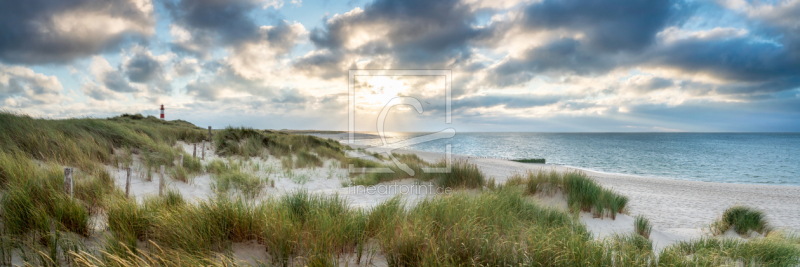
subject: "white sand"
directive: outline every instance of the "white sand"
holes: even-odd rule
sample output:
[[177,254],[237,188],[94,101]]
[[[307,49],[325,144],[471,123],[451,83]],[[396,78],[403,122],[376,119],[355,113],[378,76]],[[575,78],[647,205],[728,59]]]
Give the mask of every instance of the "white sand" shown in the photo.
[[[477,165],[486,176],[493,178],[499,183],[503,183],[514,174],[538,170],[552,170],[560,172],[573,171],[583,171],[602,185],[629,197],[628,210],[629,215],[645,215],[655,227],[651,237],[655,247],[659,249],[677,241],[696,238],[704,235],[704,229],[721,215],[724,210],[735,204],[746,205],[762,209],[773,227],[794,231],[800,231],[800,187],[767,185],[721,183],[687,181],[645,177],[589,171],[567,166],[558,165],[520,163],[503,159],[480,158],[454,154],[452,159],[465,159]],[[632,217],[626,215],[618,216],[616,220],[606,219],[592,219],[590,215],[580,216],[597,237],[604,237],[616,232],[633,232]],[[433,162],[445,158],[443,153],[403,150],[397,149],[395,153],[412,153],[427,161]],[[364,146],[350,145],[355,148]]]
[[[633,231],[633,215],[641,214],[650,219],[654,227],[651,237],[656,251],[675,242],[704,236],[703,228],[719,217],[724,210],[734,204],[743,204],[759,208],[765,211],[773,226],[795,231],[800,229],[800,187],[714,183],[661,179],[585,171],[591,177],[604,186],[629,197],[628,210],[629,215],[621,214],[614,220],[607,218],[592,218],[591,214],[581,214],[580,219],[598,239],[617,233],[629,233]],[[336,194],[345,197],[352,207],[368,208],[399,195],[410,205],[436,194],[433,186],[419,185],[414,178],[386,183],[374,188],[375,192],[370,192],[362,187],[347,187],[348,176],[347,169],[339,168],[338,163],[329,160],[320,168],[293,170],[289,173],[282,170],[280,160],[270,156],[267,160],[256,158],[244,160],[244,166],[257,176],[274,181],[275,187],[265,189],[260,198],[274,197],[298,190],[307,190],[311,193]],[[453,154],[454,159],[466,159],[477,165],[486,176],[493,178],[499,183],[504,183],[512,174],[535,170],[574,171],[579,169],[559,165],[529,164],[497,159],[477,158]],[[214,196],[211,177],[206,174],[194,178],[188,183],[167,179],[167,187],[179,190],[186,199],[201,200]],[[152,182],[143,180],[141,173],[135,172],[131,190],[137,199],[158,194],[158,175],[154,173]],[[233,254],[239,256],[260,251],[253,259],[262,260],[264,250],[245,244],[235,244]],[[542,204],[566,209],[566,202],[561,195],[537,197]],[[394,153],[413,153],[430,163],[443,158],[445,154],[417,151],[395,150]],[[124,190],[125,181],[124,172],[108,167],[118,186]],[[219,158],[207,144],[206,158],[203,163]],[[369,155],[357,152],[349,151],[347,155],[375,160]],[[179,143],[191,155],[192,148],[191,144]],[[372,154],[375,150],[362,146],[350,145],[355,148],[362,147]],[[401,192],[397,190],[410,190],[410,192]]]

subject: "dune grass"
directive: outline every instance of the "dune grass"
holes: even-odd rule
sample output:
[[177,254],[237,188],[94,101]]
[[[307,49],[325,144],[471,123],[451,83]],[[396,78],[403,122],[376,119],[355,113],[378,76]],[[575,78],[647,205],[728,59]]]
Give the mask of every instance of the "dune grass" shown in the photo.
[[[84,200],[73,198],[63,192],[63,169],[53,165],[43,166],[42,168],[36,167],[32,160],[20,157],[7,161],[0,161],[0,168],[8,175],[13,175],[7,180],[0,198],[0,211],[2,211],[2,224],[5,232],[11,235],[19,235],[30,233],[42,235],[48,233],[52,225],[61,230],[73,232],[88,237],[88,227],[89,209],[83,204]],[[15,170],[20,172],[18,176],[13,174]],[[8,159],[7,155],[0,158]],[[0,155],[6,154],[0,151]],[[83,196],[79,192],[78,196]]]
[[[71,165],[86,170],[91,169],[97,164],[113,164],[113,148],[133,148],[145,152],[162,153],[178,140],[198,141],[207,135],[199,128],[187,123],[162,121],[153,117],[135,119],[130,116],[122,116],[109,119],[94,119],[88,118],[59,120],[37,119],[22,115],[5,112],[0,112],[0,125],[4,126],[0,134],[0,150],[7,152],[20,152],[31,158],[43,161],[53,162],[64,165]],[[166,157],[166,155],[155,155],[154,157]]]
[[178,167],[182,167],[189,173],[194,174],[201,173],[203,170],[203,165],[200,159],[191,157],[192,156],[187,153],[182,153],[184,156],[183,165]]
[[323,163],[321,159],[315,155],[311,153],[306,150],[301,150],[296,153],[297,157],[297,161],[295,163],[295,167],[299,168],[318,167],[322,167]]
[[229,191],[234,190],[243,196],[250,198],[254,198],[260,195],[260,194],[269,182],[268,180],[257,177],[249,173],[235,169],[224,173],[211,175],[213,180],[212,189],[219,194],[227,194]]
[[337,142],[331,139],[324,139],[308,135],[298,135],[278,131],[258,130],[243,127],[237,128],[229,127],[222,130],[217,131],[214,136],[214,144],[216,147],[216,153],[223,156],[228,156],[237,155],[246,157],[259,156],[263,156],[267,153],[275,157],[279,157],[289,156],[299,151],[303,151],[308,152],[313,151],[317,152],[319,156],[337,159],[344,159],[343,146]]
[[738,235],[747,235],[751,230],[765,235],[771,231],[766,219],[766,215],[760,210],[750,207],[738,205],[729,208],[724,211],[720,219],[711,224],[711,229],[713,234],[718,235],[723,233],[732,227]]
[[666,248],[661,252],[658,261],[659,266],[798,266],[800,262],[800,244],[788,234],[775,232],[767,235],[767,237],[747,241],[728,238],[722,239],[705,237],[690,241],[681,242]]
[[[435,180],[439,186],[453,188],[479,188],[483,186],[485,182],[485,178],[483,174],[475,164],[471,164],[467,160],[457,159],[453,161],[452,160],[450,172],[440,173],[433,173],[425,174],[423,180]],[[446,168],[448,163],[443,159],[432,166],[439,168]]]
[[647,239],[649,239],[650,235],[652,231],[652,226],[650,222],[647,218],[642,215],[639,215],[635,217],[634,222],[634,231],[638,234]]
[[443,168],[447,168],[447,162],[444,160],[431,164],[424,161],[414,154],[393,154],[399,161],[409,167],[413,172],[413,176],[409,174],[394,164],[384,164],[372,161],[360,159],[349,159],[348,163],[353,165],[357,168],[361,167],[376,168],[389,168],[392,172],[386,173],[368,173],[355,177],[350,181],[355,185],[359,185],[368,186],[390,181],[409,178],[415,178],[422,181],[435,181],[439,186],[447,188],[481,188],[486,182],[485,177],[475,164],[472,164],[465,160],[456,160],[452,161],[450,172],[440,173],[427,173],[422,170],[426,167]]
[[[668,247],[656,257],[649,240],[637,234],[620,235],[601,241],[595,240],[575,216],[562,211],[541,207],[524,197],[525,191],[511,186],[476,195],[463,193],[425,200],[412,207],[406,207],[398,197],[368,209],[350,209],[341,197],[335,196],[322,196],[300,191],[259,202],[222,196],[195,203],[186,203],[178,193],[169,193],[163,198],[151,198],[138,202],[120,197],[109,197],[108,211],[110,236],[106,245],[99,250],[74,249],[67,260],[75,266],[148,266],[141,264],[159,262],[160,266],[217,265],[222,258],[232,267],[234,260],[220,256],[234,242],[255,241],[266,246],[270,265],[289,266],[336,265],[337,259],[346,256],[364,257],[369,254],[367,247],[373,244],[392,266],[509,266],[644,266],[648,265],[669,266],[721,265],[742,262],[749,265],[792,266],[799,263],[800,250],[798,240],[772,234],[763,239],[748,242],[727,240],[703,239]],[[40,262],[52,257],[47,252],[50,245],[31,248],[41,250],[46,257],[30,260]],[[59,251],[70,249],[56,245]],[[141,241],[148,245],[139,248]]]
[[[531,173],[515,177],[507,184],[520,186],[495,186],[493,190],[464,192],[427,199],[408,207],[397,197],[367,209],[349,207],[343,197],[317,195],[301,191],[259,201],[250,200],[247,191],[265,184],[244,173],[241,162],[214,160],[204,166],[184,155],[183,166],[173,166],[179,151],[172,147],[177,140],[195,142],[205,137],[206,132],[185,122],[167,122],[145,116],[125,115],[110,119],[77,119],[53,121],[1,113],[0,121],[5,127],[0,132],[0,264],[8,266],[12,252],[31,266],[50,266],[60,264],[72,266],[237,266],[228,251],[233,243],[254,241],[265,246],[269,261],[263,265],[296,266],[337,266],[341,258],[355,256],[362,265],[376,249],[393,266],[654,266],[716,266],[720,265],[793,266],[800,264],[800,238],[768,231],[766,238],[744,241],[710,238],[681,243],[654,254],[649,240],[637,234],[620,235],[603,241],[596,241],[574,214],[540,206],[525,195],[563,191],[572,209],[614,214],[624,209],[628,199],[602,187],[581,173]],[[165,165],[171,168],[181,168],[189,174],[204,170],[212,174],[217,190],[242,194],[220,194],[208,200],[188,201],[176,191],[170,190],[162,197],[151,197],[138,200],[124,198],[103,166],[133,161],[126,155],[138,155],[149,168]],[[252,156],[300,157],[301,151],[318,159],[337,159],[343,166],[380,167],[382,163],[344,157],[344,149],[334,141],[279,132],[229,128],[216,132],[214,145],[227,156]],[[419,179],[435,181],[442,186],[473,188],[484,186],[486,180],[476,166],[465,161],[456,161],[450,174],[423,175]],[[63,165],[77,166],[74,199],[63,192]],[[445,162],[429,164],[412,155],[394,155],[413,168],[443,167]],[[94,233],[89,227],[90,215],[107,215],[108,231]],[[370,183],[402,176],[375,177]],[[319,166],[309,156],[304,166]],[[738,228],[741,220],[730,219]],[[100,242],[85,242],[87,236]]]
[[608,216],[615,220],[617,213],[623,212],[628,202],[628,198],[613,191],[602,187],[584,173],[579,171],[562,173],[552,171],[548,172],[542,171],[537,171],[533,172],[528,172],[524,175],[517,174],[508,179],[507,185],[524,185],[526,191],[530,194],[544,193],[551,194],[558,190],[564,191],[570,210],[577,211],[592,212],[595,217],[601,217]]

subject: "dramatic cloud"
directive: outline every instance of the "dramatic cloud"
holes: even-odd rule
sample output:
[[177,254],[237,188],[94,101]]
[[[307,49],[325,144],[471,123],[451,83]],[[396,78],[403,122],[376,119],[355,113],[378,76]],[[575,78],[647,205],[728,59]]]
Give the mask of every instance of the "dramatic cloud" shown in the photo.
[[77,58],[92,55],[116,47],[125,40],[131,38],[146,38],[154,33],[155,20],[153,14],[153,4],[148,0],[124,0],[102,1],[78,0],[33,0],[29,1],[0,1],[0,35],[0,60],[11,63],[21,63],[26,64],[67,62]]
[[546,0],[539,3],[535,3],[525,8],[521,18],[524,27],[533,30],[562,30],[568,33],[582,33],[582,43],[590,47],[592,51],[603,52],[640,51],[652,43],[657,33],[663,29],[671,20],[673,24],[681,18],[686,16],[687,7],[676,8],[677,5],[685,5],[681,1],[667,0],[653,0],[649,1],[629,0],[606,1],[594,0],[583,1],[579,0]]
[[525,83],[531,80],[534,76],[542,74],[559,76],[563,74],[598,75],[619,67],[627,67],[641,60],[640,55],[654,44],[657,36],[665,27],[681,23],[694,10],[682,2],[667,0],[641,1],[583,1],[575,0],[557,1],[547,0],[524,7],[516,17],[498,23],[506,32],[502,34],[508,42],[515,43],[520,41],[517,36],[534,36],[535,42],[515,55],[509,56],[490,73],[487,79],[490,83],[503,87]]
[[[597,130],[608,131],[655,130],[799,130],[800,98],[800,0],[770,1],[721,0],[609,0],[378,0],[316,3],[276,0],[110,0],[37,0],[0,2],[0,107],[33,114],[59,116],[108,115],[124,112],[152,112],[162,103],[167,104],[171,116],[216,120],[216,127],[238,122],[258,127],[304,128],[347,127],[347,73],[353,69],[423,70],[451,70],[453,124],[465,130]],[[426,111],[423,115],[405,107],[393,109],[388,123],[396,130],[438,130],[445,110],[444,76],[356,77],[358,120],[372,120],[389,100],[399,96],[418,98]]]
[[[396,68],[400,69],[419,68],[442,68],[458,65],[466,64],[473,55],[468,43],[483,36],[484,30],[473,25],[476,21],[475,12],[470,6],[454,0],[438,1],[401,1],[379,0],[365,6],[363,10],[358,8],[344,14],[339,14],[327,19],[324,28],[312,29],[310,39],[318,48],[297,61],[295,68],[310,75],[320,75],[329,78],[345,75],[347,68]],[[359,59],[369,59],[368,63],[355,64]]]
[[249,42],[257,42],[266,38],[273,43],[280,43],[281,33],[264,31],[255,21],[251,13],[255,10],[261,8],[279,8],[283,5],[282,1],[236,0],[225,1],[213,0],[179,0],[173,1],[167,0],[165,4],[176,23],[171,25],[171,33],[174,39],[173,48],[177,51],[189,52],[205,56],[215,45],[234,46]]

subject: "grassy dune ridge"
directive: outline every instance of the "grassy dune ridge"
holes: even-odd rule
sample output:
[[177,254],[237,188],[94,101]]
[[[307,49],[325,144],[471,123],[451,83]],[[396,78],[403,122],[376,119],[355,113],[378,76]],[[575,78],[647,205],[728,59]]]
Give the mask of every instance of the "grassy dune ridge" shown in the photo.
[[[467,162],[455,162],[452,174],[423,175],[419,178],[458,188],[480,188],[480,193],[473,190],[432,198],[410,206],[397,197],[368,209],[350,208],[341,196],[325,196],[299,191],[259,201],[240,195],[220,193],[208,200],[190,204],[176,191],[168,191],[164,197],[152,197],[139,201],[125,198],[104,169],[104,165],[130,164],[136,154],[148,168],[164,164],[178,176],[204,172],[211,173],[218,191],[243,190],[264,185],[233,164],[216,159],[205,164],[192,161],[184,154],[184,166],[175,166],[176,156],[183,152],[173,147],[177,141],[197,142],[207,138],[207,131],[185,122],[165,122],[152,117],[129,115],[106,119],[44,120],[0,112],[0,249],[0,265],[8,265],[13,255],[33,266],[226,266],[239,265],[230,252],[232,243],[252,241],[262,244],[269,259],[263,266],[336,266],[345,258],[364,264],[376,253],[382,254],[391,266],[715,266],[723,265],[794,266],[800,264],[800,237],[774,231],[763,238],[749,241],[710,238],[677,244],[655,253],[644,232],[649,233],[649,223],[641,222],[640,233],[621,234],[604,240],[595,240],[574,214],[578,211],[588,211],[613,216],[624,209],[627,198],[601,187],[581,173],[531,173],[513,178],[508,184],[491,186],[477,167]],[[288,168],[316,167],[323,158],[339,161],[341,167],[381,167],[384,163],[345,157],[346,148],[334,141],[302,135],[242,128],[216,130],[213,144],[218,154],[236,157],[273,157],[287,159]],[[528,195],[552,192],[562,189],[574,213],[539,206]],[[78,167],[74,200],[63,192],[63,169],[65,165]],[[404,178],[403,174],[353,176],[367,185]],[[395,155],[415,170],[429,166],[441,166],[445,162],[427,163],[412,155]],[[89,229],[90,217],[104,217],[108,228],[99,232]],[[730,220],[738,227],[743,220]],[[87,242],[87,236],[100,242]]]

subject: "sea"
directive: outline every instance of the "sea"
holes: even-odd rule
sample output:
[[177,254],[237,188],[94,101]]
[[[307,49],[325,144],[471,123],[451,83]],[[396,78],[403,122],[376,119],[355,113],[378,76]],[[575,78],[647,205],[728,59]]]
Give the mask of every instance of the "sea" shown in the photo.
[[[671,179],[732,183],[800,186],[800,133],[548,133],[512,132],[458,132],[453,137],[404,146],[397,148],[434,152],[444,152],[447,144],[451,144],[452,154],[509,159],[544,158],[548,164],[559,164],[594,171]],[[422,133],[390,132],[385,135],[389,144],[431,134]],[[381,139],[364,139],[357,142],[368,145],[382,145]]]

